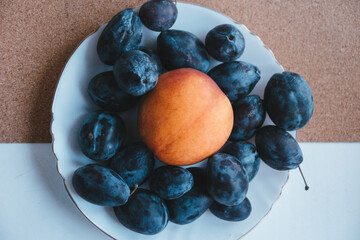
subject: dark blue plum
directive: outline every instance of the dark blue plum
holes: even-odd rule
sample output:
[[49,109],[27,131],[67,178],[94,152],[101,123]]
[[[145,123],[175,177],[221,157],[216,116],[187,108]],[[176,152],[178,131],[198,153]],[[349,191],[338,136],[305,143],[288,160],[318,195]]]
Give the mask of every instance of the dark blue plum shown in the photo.
[[226,153],[236,157],[245,169],[247,173],[250,182],[254,177],[255,177],[259,169],[260,163],[260,159],[257,152],[256,148],[253,144],[246,142],[242,141],[238,141],[240,142],[230,142],[224,146],[221,151],[222,153]]
[[265,126],[258,131],[255,140],[257,149],[260,157],[266,164],[275,169],[280,170],[288,170],[297,168],[299,164],[301,164],[303,160],[302,152],[298,144],[294,138],[287,132],[280,128],[275,126]]
[[115,62],[113,71],[117,83],[120,88],[124,91],[135,96],[139,96],[144,94],[151,90],[156,86],[158,79],[158,68],[156,62],[146,53],[142,51],[138,50],[132,50],[125,53]]
[[252,95],[244,98],[240,99],[233,104],[234,118],[234,123],[232,131],[230,138],[237,141],[242,140],[246,140],[250,138],[255,135],[256,131],[261,127],[266,117],[266,113],[263,106],[263,102],[258,95]]
[[138,15],[134,13],[132,9],[125,9],[114,16],[109,22],[102,32],[98,40],[97,47],[97,52],[99,57],[102,62],[108,65],[113,65],[120,55],[125,52],[139,47],[142,37],[142,24],[140,19]]
[[241,32],[234,26],[230,24],[223,24],[216,27],[209,31],[206,37],[205,42],[207,50],[212,57],[219,61],[224,62],[228,62],[233,61],[240,57],[244,51],[245,47],[245,41],[243,36]]
[[246,199],[245,197],[244,201],[237,205],[233,206],[228,206],[222,205],[216,202],[214,202],[210,208],[210,211],[217,217],[224,220],[229,221],[242,221],[249,217],[250,213],[251,213],[252,209],[250,202],[247,197]]
[[148,28],[154,31],[159,31],[159,32],[167,30],[174,24],[177,18],[178,13],[177,8],[174,3],[170,0],[150,0],[145,3],[140,7],[139,14],[141,20],[144,25]]
[[255,86],[261,78],[260,74],[260,70],[255,66],[249,63],[240,61],[234,61],[232,62],[224,63],[217,66],[210,70],[208,74],[218,85],[222,91],[226,94],[232,104],[235,101],[246,96],[253,90]]
[[194,182],[192,174],[186,169],[181,167],[175,166],[171,166],[162,166],[156,169],[151,176],[149,182],[150,189],[157,193],[161,198],[168,200],[175,199],[180,197],[189,191],[193,186]]
[[156,234],[160,232],[167,226],[168,220],[168,212],[167,208],[161,198],[154,193],[148,190],[144,189],[138,188],[133,195],[131,195],[127,203],[124,205],[114,208],[115,215],[122,224],[129,229],[136,232],[147,235],[151,235]]
[[90,164],[83,167],[77,169],[74,173],[72,177],[72,183],[75,190],[81,197],[90,202],[98,205],[105,206],[118,206],[122,205],[126,203],[130,195],[130,189],[121,177],[117,173],[110,169],[94,164]]
[[189,32],[178,30],[168,30],[163,32],[158,36],[157,41],[157,45],[158,53],[162,62],[166,69],[171,70],[181,68],[193,68],[203,72],[207,72],[210,66],[210,58],[203,43],[193,34]]
[[177,224],[187,224],[192,222],[199,218],[210,206],[214,202],[210,196],[207,192],[206,187],[206,171],[204,168],[192,167],[191,168],[187,168],[191,173],[194,179],[194,185],[192,189],[188,192],[179,198],[172,200],[165,201],[168,208],[171,221]]
[[92,78],[88,86],[88,93],[92,101],[98,106],[106,110],[120,112],[125,111],[131,108],[137,104],[139,98],[125,92],[119,88],[116,82],[112,71],[108,71],[99,74]]
[[125,126],[122,119],[114,113],[103,111],[97,111],[89,113],[85,117],[81,125],[78,135],[78,141],[81,151],[88,157],[93,160],[97,161],[101,161],[109,159],[115,155],[115,154],[120,148],[125,140],[126,132]]
[[161,61],[158,55],[153,52],[150,48],[142,46],[141,47],[140,45],[139,50],[144,52],[150,56],[156,63],[158,68],[159,75],[165,72],[165,70],[162,65]]
[[312,93],[310,88],[306,81],[297,73],[285,72],[274,74],[269,81],[265,89],[264,99],[265,107],[272,121],[279,127],[287,131],[297,130],[305,126],[309,121],[312,116],[314,107]]
[[128,185],[129,187],[133,188],[136,184],[139,186],[148,178],[154,167],[154,154],[148,149],[144,143],[139,142],[128,146],[120,150],[111,160],[110,167],[120,175]]
[[217,153],[209,158],[207,165],[207,188],[208,192],[214,200],[221,204],[228,206],[233,206],[241,203],[245,198],[248,190],[249,182],[247,174],[245,169],[241,165],[237,158],[228,154],[222,153]]

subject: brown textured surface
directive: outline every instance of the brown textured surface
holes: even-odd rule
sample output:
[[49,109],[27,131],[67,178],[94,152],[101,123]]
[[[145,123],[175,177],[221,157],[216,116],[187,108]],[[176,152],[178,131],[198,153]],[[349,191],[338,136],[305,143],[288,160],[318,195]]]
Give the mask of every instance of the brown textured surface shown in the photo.
[[[192,0],[197,4],[206,6],[227,14],[235,20],[246,25],[252,32],[259,36],[274,53],[276,57],[286,70],[300,73],[309,83],[312,89],[315,103],[315,111],[312,119],[306,127],[298,132],[298,141],[360,141],[360,0],[330,0],[324,1],[280,0],[274,1],[260,0],[256,1],[246,0],[215,0],[211,1],[201,0]],[[124,8],[137,6],[145,1],[113,0],[85,0],[81,1],[67,0],[59,1],[14,0],[10,1],[0,1],[0,87],[1,109],[0,142],[51,142],[49,130],[51,116],[50,111],[53,94],[60,74],[67,60],[80,42],[100,25]]]

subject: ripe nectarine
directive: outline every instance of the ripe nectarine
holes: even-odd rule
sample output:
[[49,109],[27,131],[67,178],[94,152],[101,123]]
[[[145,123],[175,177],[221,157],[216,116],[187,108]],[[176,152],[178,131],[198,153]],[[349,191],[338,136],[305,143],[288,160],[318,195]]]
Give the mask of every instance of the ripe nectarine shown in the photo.
[[170,165],[188,165],[196,163],[208,157],[218,151],[225,143],[230,135],[233,125],[233,112],[231,104],[226,96],[212,79],[207,75],[197,70],[189,68],[183,68],[167,72],[159,77],[157,86],[145,96],[140,106],[138,117],[139,136],[161,161]]

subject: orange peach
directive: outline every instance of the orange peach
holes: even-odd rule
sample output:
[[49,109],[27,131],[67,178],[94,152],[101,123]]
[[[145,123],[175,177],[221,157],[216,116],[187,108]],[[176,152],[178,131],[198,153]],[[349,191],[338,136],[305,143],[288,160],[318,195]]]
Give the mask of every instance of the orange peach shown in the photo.
[[188,165],[196,163],[208,157],[218,151],[225,143],[230,135],[233,125],[233,112],[231,104],[226,96],[212,79],[207,75],[197,70],[189,68],[184,68],[167,72],[159,77],[157,86],[145,96],[139,110],[138,117],[138,127],[140,137],[161,161],[170,165]]

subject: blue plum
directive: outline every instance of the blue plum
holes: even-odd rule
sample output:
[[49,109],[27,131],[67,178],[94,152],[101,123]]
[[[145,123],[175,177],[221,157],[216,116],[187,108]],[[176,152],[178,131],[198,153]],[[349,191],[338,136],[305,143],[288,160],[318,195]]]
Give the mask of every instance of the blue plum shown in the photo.
[[245,198],[248,190],[249,182],[247,174],[245,169],[241,165],[237,158],[228,154],[222,153],[216,153],[209,158],[207,165],[207,188],[208,192],[214,200],[223,205],[229,206],[233,206],[241,203]]
[[155,61],[146,53],[142,51],[138,50],[131,50],[121,55],[115,63],[113,69],[115,78],[118,85],[122,90],[126,92],[135,96],[139,96],[144,94],[151,90],[156,86],[159,74],[157,65]]
[[168,30],[163,32],[158,36],[157,41],[157,45],[158,53],[162,62],[166,69],[171,70],[181,68],[193,68],[203,72],[207,72],[210,66],[210,58],[203,43],[193,34],[189,32],[178,30]]
[[159,196],[149,190],[138,188],[133,195],[131,195],[128,201],[125,205],[119,206],[114,208],[115,215],[122,224],[129,229],[136,232],[147,235],[151,235],[156,234],[160,232],[167,226],[168,220],[168,211],[166,206]]
[[206,190],[206,171],[204,168],[194,167],[190,167],[192,168],[187,168],[191,173],[194,179],[194,185],[191,190],[179,198],[172,200],[165,201],[168,208],[171,221],[177,224],[187,224],[192,222],[199,218],[210,206],[213,202],[212,198],[209,195]]
[[278,127],[274,126],[265,126],[258,131],[256,135],[255,139],[257,150],[261,159],[268,165],[273,168],[279,170],[288,170],[297,168],[299,164],[301,164],[303,160],[302,152],[298,144],[294,138],[290,134],[284,130]]
[[306,81],[297,73],[285,72],[274,74],[269,81],[265,89],[264,98],[265,107],[272,121],[279,127],[287,131],[297,130],[305,126],[309,121],[312,116],[314,107],[312,93],[310,88]]
[[167,165],[169,166],[162,166],[156,169],[151,176],[149,180],[149,185],[151,190],[155,192],[162,198],[168,200],[175,199],[180,197],[190,190],[193,186],[194,182],[192,174],[186,169],[181,167]]
[[145,3],[141,6],[139,11],[139,15],[143,24],[150,29],[154,31],[159,31],[159,32],[167,30],[174,24],[177,18],[178,13],[177,8],[174,3],[170,0],[150,0]]
[[253,144],[246,142],[242,141],[238,141],[240,142],[230,142],[223,147],[221,151],[223,153],[229,154],[236,157],[245,169],[247,173],[249,180],[250,181],[255,177],[259,169],[260,163],[260,159],[257,152],[256,148]]
[[126,135],[126,131],[125,126],[123,121],[120,117],[113,113],[104,111],[97,111],[89,113],[85,117],[81,125],[78,135],[78,141],[81,151],[88,157],[93,160],[97,161],[101,161],[109,159],[115,155],[115,154],[120,148],[125,140]]
[[234,124],[230,138],[237,141],[242,140],[246,140],[250,138],[255,135],[256,131],[261,127],[266,117],[266,113],[263,106],[263,102],[258,95],[251,95],[244,98],[238,100],[233,104],[234,116]]
[[72,183],[75,190],[81,197],[90,202],[98,205],[105,206],[118,206],[122,205],[126,203],[130,195],[130,189],[121,177],[117,173],[110,169],[94,164],[90,164],[77,169],[74,173],[72,177]]
[[222,91],[226,94],[232,104],[235,101],[246,96],[253,90],[255,86],[261,78],[260,71],[257,67],[249,63],[240,61],[232,61],[234,62],[229,62],[218,65],[209,71],[208,74],[218,85]]
[[97,52],[99,57],[102,62],[108,65],[113,65],[118,58],[119,58],[121,54],[127,51],[138,48],[141,42],[142,36],[142,24],[140,19],[138,15],[131,9],[125,9],[114,16],[109,22],[102,32],[98,40],[97,47]]
[[108,71],[99,74],[92,78],[88,86],[88,93],[92,101],[98,106],[106,110],[111,111],[120,112],[125,111],[131,108],[137,104],[139,98],[125,92],[119,88],[116,82],[112,71]]
[[128,185],[129,187],[133,188],[137,184],[138,186],[142,184],[150,175],[154,167],[154,161],[155,163],[154,155],[151,150],[147,148],[145,144],[141,142],[138,142],[125,147],[118,152],[111,160],[110,167],[120,175]]
[[210,211],[217,217],[224,220],[229,221],[242,221],[249,217],[250,214],[252,210],[251,204],[247,197],[246,199],[245,197],[244,201],[237,205],[232,206],[228,206],[222,205],[216,202],[214,202],[210,208]]
[[224,62],[228,62],[233,61],[240,57],[244,51],[245,47],[245,41],[243,36],[241,32],[234,26],[230,24],[223,24],[216,27],[209,31],[206,37],[205,42],[207,50],[212,57],[219,61]]
[[151,50],[150,48],[142,46],[141,47],[140,45],[139,50],[144,52],[150,56],[156,63],[158,68],[159,75],[165,72],[165,70],[162,65],[161,61],[158,55]]

